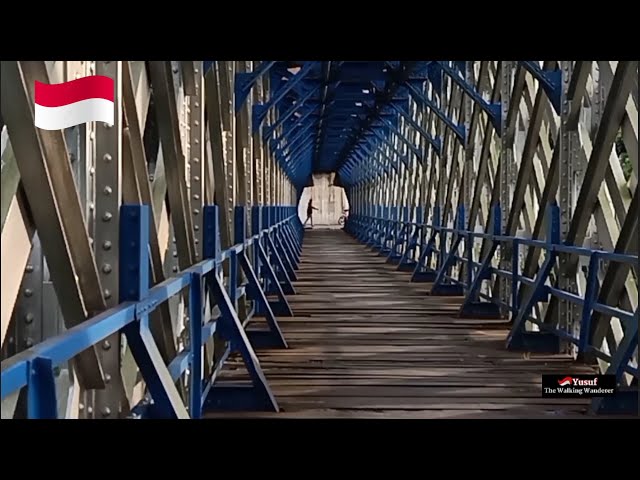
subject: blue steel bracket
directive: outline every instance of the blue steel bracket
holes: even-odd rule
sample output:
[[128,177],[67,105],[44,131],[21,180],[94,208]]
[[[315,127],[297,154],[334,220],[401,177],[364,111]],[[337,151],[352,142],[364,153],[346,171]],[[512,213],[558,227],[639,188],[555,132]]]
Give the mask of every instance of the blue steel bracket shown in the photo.
[[[446,279],[447,272],[457,263],[458,259],[456,252],[460,244],[464,238],[463,234],[456,232],[455,237],[448,253],[439,269],[435,280],[429,292],[430,295],[439,296],[464,296],[464,286],[460,283],[447,282]],[[465,227],[465,213],[464,206],[460,205],[458,209],[457,222],[457,230],[462,231]],[[443,241],[443,253],[447,241]]]
[[[293,295],[296,293],[290,277],[281,257],[280,253],[276,247],[270,233],[266,233],[265,236],[269,252],[270,264],[275,266],[274,274],[275,274],[277,280],[273,280],[267,290],[267,294],[271,295],[277,293],[274,285],[278,285],[284,294]],[[274,235],[278,235],[277,234],[274,230]]]
[[407,229],[408,229],[408,224],[404,224],[400,226],[399,233],[398,228],[394,229],[396,233],[391,240],[392,241],[392,245],[386,260],[386,263],[397,265],[399,264],[402,257],[402,253],[398,253],[398,248],[402,249],[404,245],[404,241]]
[[[483,281],[491,278],[491,262],[499,245],[499,241],[492,239],[490,247],[474,279],[468,287],[468,292],[459,312],[459,318],[472,318],[495,319],[501,318],[500,306],[492,302],[484,302],[478,300],[481,285]],[[501,235],[501,210],[499,205],[495,205],[492,209],[492,221],[493,219],[492,231],[493,235],[497,236]],[[472,249],[472,245],[468,247]]]
[[50,358],[38,357],[29,362],[28,366],[29,370],[27,413],[28,419],[58,419],[57,402],[57,397],[54,373],[54,366]]
[[[278,412],[279,407],[261,367],[259,361],[222,282],[213,271],[207,278],[207,286],[220,311],[217,330],[222,339],[229,341],[229,350],[239,352],[249,375],[251,384],[245,385],[230,384],[220,381],[213,383],[207,395],[203,406],[205,410],[262,410]],[[204,206],[204,258],[215,258],[215,248],[211,248],[216,242],[208,241],[212,237],[217,239],[218,225],[218,207],[214,205]]]
[[[422,283],[431,283],[436,280],[437,272],[428,265],[431,259],[431,255],[435,247],[435,243],[438,233],[437,229],[434,229],[429,238],[426,244],[421,246],[421,253],[414,270],[411,280],[411,282]],[[433,227],[439,227],[440,223],[440,207],[435,204],[433,211]],[[427,233],[426,229],[423,225],[422,230],[423,235]]]
[[441,109],[422,92],[414,86],[411,82],[407,82],[406,84],[410,94],[416,100],[422,103],[432,110],[451,130],[460,142],[460,143],[464,145],[466,137],[466,129],[464,124],[457,125]]
[[276,229],[273,243],[276,250],[282,253],[280,260],[286,274],[286,279],[289,281],[290,289],[285,290],[285,293],[290,294],[295,294],[295,290],[292,283],[293,282],[297,281],[292,253],[284,235],[284,230],[283,225],[279,225]]
[[616,375],[617,390],[613,397],[595,397],[592,401],[592,410],[597,413],[602,414],[639,414],[638,405],[638,380],[637,375],[632,381],[631,386],[628,387],[621,385],[621,383],[625,369],[631,359],[634,352],[638,347],[639,308],[636,308],[634,315],[633,321],[627,324],[624,335],[617,348],[605,373],[609,375]]
[[251,384],[242,386],[221,381],[215,382],[211,387],[204,403],[205,410],[261,410],[279,412],[279,407],[261,367],[255,352],[220,279],[215,274],[209,283],[212,289],[212,293],[221,312],[218,328],[221,338],[229,342],[230,351],[239,351],[249,375]]
[[267,295],[273,295],[277,296],[277,300],[269,300],[269,304],[273,312],[278,316],[292,317],[293,314],[281,285],[265,251],[261,244],[257,244],[259,253],[259,258],[262,265],[262,270],[266,275],[268,286]]
[[[149,411],[152,417],[171,419],[187,419],[189,415],[163,358],[154,340],[149,321],[150,317],[143,309],[135,314],[140,321],[127,324],[123,330],[132,354],[146,384],[153,402],[150,406]],[[119,262],[120,302],[141,301],[149,290],[149,226],[150,218],[148,205],[122,205],[120,219],[120,258]]]
[[502,112],[501,103],[489,103],[483,99],[483,98],[472,85],[471,85],[454,70],[447,66],[440,65],[440,68],[456,82],[465,92],[475,102],[488,114],[492,124],[498,135],[501,135],[501,126]]
[[[267,326],[266,329],[248,328],[246,332],[251,344],[255,348],[287,348],[288,346],[274,314],[270,307],[265,294],[246,254],[246,250],[242,250],[238,255],[238,259],[240,266],[245,274],[248,282],[246,286],[247,298],[261,304],[260,312],[264,314]],[[246,207],[242,206],[235,206],[234,217],[235,223],[234,230],[235,244],[243,243],[246,236],[245,226],[246,224]],[[236,282],[230,280],[232,293],[236,291]],[[232,303],[235,307],[235,299],[232,297]]]
[[401,258],[397,268],[398,271],[413,272],[417,264],[417,262],[412,257],[418,244],[418,241],[422,227],[417,225],[411,225],[412,233],[411,233],[409,242]]
[[285,244],[287,244],[289,249],[291,258],[292,266],[295,271],[299,270],[300,258],[301,251],[300,253],[298,246],[292,226],[288,223],[283,226],[283,235]]
[[252,116],[252,134],[258,131],[270,108],[279,103],[290,91],[296,87],[314,67],[314,62],[307,62],[300,71],[274,92],[266,104],[253,105]]
[[431,235],[426,245],[421,249],[421,253],[412,275],[411,282],[420,283],[431,283],[435,281],[437,275],[437,271],[427,265],[431,258],[431,255],[435,247],[435,242],[437,237],[437,233],[435,230]]
[[[510,350],[543,353],[561,353],[561,341],[559,336],[551,332],[535,331],[525,331],[526,323],[534,307],[540,300],[541,294],[544,299],[545,293],[540,294],[542,290],[548,290],[545,284],[556,263],[557,253],[548,247],[543,264],[536,275],[535,282],[527,300],[521,305],[506,340],[506,348]],[[549,217],[547,231],[547,242],[549,247],[560,244],[560,211],[558,205],[554,204],[549,207]]]
[[[235,99],[235,109],[236,113],[240,111],[244,104],[254,84],[262,75],[266,74],[269,70],[276,62],[274,61],[263,61],[254,72],[246,72],[237,73],[235,77],[234,87]],[[210,62],[205,62],[205,73],[208,67],[206,64]]]
[[562,72],[560,69],[548,70],[543,70],[536,62],[530,61],[522,61],[517,62],[530,73],[535,79],[539,81],[543,89],[547,95],[556,113],[559,115],[561,110],[562,80]]

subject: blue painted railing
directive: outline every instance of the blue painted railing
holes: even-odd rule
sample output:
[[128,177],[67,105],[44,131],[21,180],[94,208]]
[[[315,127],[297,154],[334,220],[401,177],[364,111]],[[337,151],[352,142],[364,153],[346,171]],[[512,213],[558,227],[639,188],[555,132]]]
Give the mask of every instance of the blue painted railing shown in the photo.
[[[562,341],[576,345],[579,359],[600,359],[610,364],[604,373],[616,376],[618,388],[616,397],[596,397],[591,405],[596,412],[638,412],[638,368],[633,363],[633,355],[638,346],[638,308],[633,312],[599,302],[600,287],[597,275],[601,262],[619,263],[638,271],[638,256],[565,245],[560,240],[560,219],[558,205],[551,205],[548,210],[548,222],[546,241],[502,235],[500,206],[492,207],[492,219],[489,231],[477,232],[465,229],[464,208],[459,208],[456,217],[456,228],[439,226],[440,210],[437,206],[433,212],[434,224],[425,224],[399,220],[393,216],[390,208],[377,208],[385,217],[350,214],[344,230],[387,258],[388,262],[398,265],[398,270],[413,271],[411,282],[431,282],[430,295],[452,295],[464,297],[459,313],[460,317],[487,318],[502,318],[506,315],[510,317],[511,329],[506,340],[506,348],[514,350],[559,353]],[[558,258],[562,254],[589,258],[586,289],[582,295],[566,291],[552,284],[551,274]],[[582,312],[578,336],[533,317],[534,307],[541,303],[549,302],[552,296],[582,307]],[[612,356],[591,342],[592,319],[595,312],[620,319],[625,334]],[[520,256],[526,248],[538,249],[544,253],[544,260],[533,278],[524,275],[520,268]],[[502,302],[499,295],[487,295],[480,292],[483,281],[494,282],[507,281],[510,290],[509,301]],[[511,257],[511,269],[507,271],[491,265],[498,251]],[[482,258],[475,259],[474,248],[478,239],[483,241]],[[524,328],[527,321],[539,326],[539,331],[528,331]],[[624,373],[634,378],[628,385],[623,382]],[[457,277],[453,272],[457,266]]]
[[[161,283],[149,288],[149,207],[144,205],[125,205],[121,207],[120,236],[120,304],[54,337],[1,362],[1,395],[2,399],[27,386],[27,418],[58,418],[54,369],[117,332],[124,334],[148,389],[146,399],[131,410],[133,418],[200,418],[204,409],[262,409],[278,411],[278,406],[253,350],[260,347],[288,348],[275,316],[293,316],[284,293],[294,293],[291,281],[298,267],[303,231],[296,207],[252,207],[252,236],[246,236],[246,212],[244,207],[235,207],[234,228],[235,244],[224,251],[220,250],[218,206],[206,206],[203,213],[203,260]],[[167,365],[161,357],[150,329],[150,313],[169,298],[181,294],[186,288],[188,292],[190,343]],[[227,384],[217,380],[224,361],[234,351],[242,356],[250,376],[248,385]],[[204,345],[216,333],[228,345],[211,376],[205,378],[202,366]],[[253,310],[245,322],[240,322],[237,313],[237,301],[244,296],[255,304]],[[187,406],[175,384],[188,368],[190,382]],[[254,314],[265,317],[268,329],[250,330],[247,325]],[[227,286],[222,280],[221,269],[224,262],[229,262]],[[247,280],[246,285],[237,285],[241,269]],[[250,246],[253,251],[252,259],[247,254]],[[267,295],[276,296],[277,300],[267,299]],[[220,313],[213,315],[215,305]]]

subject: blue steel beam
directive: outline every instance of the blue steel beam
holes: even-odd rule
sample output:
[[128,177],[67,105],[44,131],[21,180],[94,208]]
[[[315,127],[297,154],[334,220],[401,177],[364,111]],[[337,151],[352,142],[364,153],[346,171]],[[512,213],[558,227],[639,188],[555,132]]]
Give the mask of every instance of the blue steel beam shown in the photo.
[[438,138],[434,138],[417,123],[402,107],[398,106],[395,102],[391,102],[391,106],[415,129],[422,135],[433,148],[439,156],[441,152],[441,143]]
[[484,100],[474,87],[468,83],[454,70],[440,62],[440,67],[452,80],[456,82],[463,91],[487,113],[497,134],[500,135],[501,131],[501,120],[502,112],[500,103],[491,104]]
[[259,129],[270,109],[284,99],[287,94],[308,75],[315,66],[315,62],[307,62],[302,69],[289,80],[271,96],[270,100],[265,104],[254,105],[253,110],[253,119],[252,128],[254,133]]
[[[317,91],[317,88],[313,88],[289,108],[286,112],[279,116],[275,123],[272,125],[265,126],[263,138],[266,139],[272,135],[275,130],[287,120],[297,111],[304,106],[306,101]],[[313,112],[315,110],[310,110],[309,114]]]
[[536,62],[530,61],[519,61],[518,64],[529,72],[535,79],[539,81],[544,91],[547,95],[554,109],[559,116],[561,107],[561,96],[562,90],[561,86],[562,76],[561,70],[557,69],[551,70],[543,70]]
[[260,77],[268,72],[272,66],[277,62],[274,61],[263,61],[253,72],[247,72],[237,73],[235,77],[234,87],[235,97],[235,109],[236,113],[240,111],[244,104],[252,88]]
[[390,122],[383,118],[381,118],[382,122],[393,132],[396,134],[399,139],[403,141],[412,152],[421,160],[423,156],[423,153],[419,151],[415,145],[406,138],[404,134]]
[[417,102],[427,107],[436,114],[436,116],[442,120],[454,133],[459,141],[464,144],[465,138],[465,129],[464,125],[457,125],[433,102],[422,92],[413,85],[411,79],[405,83],[410,94]]

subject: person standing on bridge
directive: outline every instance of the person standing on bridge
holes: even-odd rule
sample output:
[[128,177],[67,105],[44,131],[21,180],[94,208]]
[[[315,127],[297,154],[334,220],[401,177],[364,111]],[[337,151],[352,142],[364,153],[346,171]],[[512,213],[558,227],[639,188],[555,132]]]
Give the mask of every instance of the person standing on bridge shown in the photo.
[[313,221],[312,217],[313,213],[313,210],[319,210],[319,209],[313,206],[312,203],[312,199],[310,199],[307,206],[307,218],[302,226],[306,226],[307,222],[309,222],[310,220],[311,228],[313,228]]

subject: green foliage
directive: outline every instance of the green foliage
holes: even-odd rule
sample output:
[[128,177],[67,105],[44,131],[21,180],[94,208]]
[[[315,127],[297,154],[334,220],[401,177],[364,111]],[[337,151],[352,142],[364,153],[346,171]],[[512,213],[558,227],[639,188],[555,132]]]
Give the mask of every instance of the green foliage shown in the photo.
[[632,165],[622,137],[622,129],[620,129],[616,137],[615,144],[615,149],[617,154],[624,174],[625,180],[629,181],[632,171]]
[[628,154],[624,152],[624,154],[620,156],[620,161],[624,174],[625,180],[629,180],[631,176],[632,170],[632,166],[631,161]]

